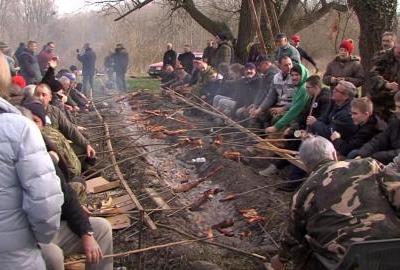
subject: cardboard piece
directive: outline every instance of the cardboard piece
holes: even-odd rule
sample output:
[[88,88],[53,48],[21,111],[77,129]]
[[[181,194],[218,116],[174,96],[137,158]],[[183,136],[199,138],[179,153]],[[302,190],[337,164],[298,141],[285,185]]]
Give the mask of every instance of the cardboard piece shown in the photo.
[[124,214],[120,214],[122,215],[117,215],[112,217],[108,217],[106,218],[110,223],[112,227],[113,230],[116,230],[126,228],[130,226],[131,225],[131,221],[128,215]]
[[102,177],[95,177],[97,178],[93,178],[87,181],[86,182],[86,187],[87,185],[86,192],[89,193],[94,193],[94,187],[95,187],[110,183],[109,181]]

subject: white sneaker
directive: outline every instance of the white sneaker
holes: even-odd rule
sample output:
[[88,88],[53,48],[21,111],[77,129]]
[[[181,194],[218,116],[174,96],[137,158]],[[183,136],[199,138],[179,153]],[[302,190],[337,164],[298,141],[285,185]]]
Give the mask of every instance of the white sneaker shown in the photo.
[[259,171],[259,174],[263,176],[267,176],[274,175],[278,173],[278,169],[275,164],[270,164],[266,169]]

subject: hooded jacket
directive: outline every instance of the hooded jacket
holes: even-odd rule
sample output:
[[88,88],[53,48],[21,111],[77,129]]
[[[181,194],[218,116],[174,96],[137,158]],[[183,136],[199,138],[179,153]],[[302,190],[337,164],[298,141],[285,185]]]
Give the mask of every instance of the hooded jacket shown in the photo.
[[0,185],[0,260],[2,269],[44,269],[44,264],[37,246],[37,242],[49,243],[60,226],[61,208],[63,202],[63,195],[61,190],[60,181],[56,174],[55,169],[46,148],[39,130],[32,121],[22,116],[19,111],[5,100],[0,97],[0,142],[1,146],[0,155],[1,176]]
[[291,105],[289,109],[274,125],[277,129],[281,129],[289,124],[298,117],[303,110],[310,98],[306,91],[305,84],[306,81],[309,76],[309,72],[304,66],[300,64],[302,74],[301,75],[301,79],[294,92],[293,96],[293,100]]

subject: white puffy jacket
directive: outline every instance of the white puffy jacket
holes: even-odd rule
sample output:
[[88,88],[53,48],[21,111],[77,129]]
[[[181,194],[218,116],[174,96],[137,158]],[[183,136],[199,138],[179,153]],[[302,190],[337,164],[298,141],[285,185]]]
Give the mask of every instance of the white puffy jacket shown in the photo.
[[5,100],[0,97],[0,269],[42,269],[42,259],[37,246],[37,242],[49,243],[60,225],[61,208],[63,201],[63,194],[61,190],[60,181],[56,175],[54,166],[47,152],[39,130],[32,121],[21,115],[19,111]]

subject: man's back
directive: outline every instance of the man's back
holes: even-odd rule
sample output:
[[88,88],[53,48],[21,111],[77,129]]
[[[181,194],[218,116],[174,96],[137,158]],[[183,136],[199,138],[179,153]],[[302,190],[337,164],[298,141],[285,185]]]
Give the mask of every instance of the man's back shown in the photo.
[[[292,201],[288,233],[285,238],[283,247],[285,251],[289,252],[298,264],[305,259],[308,252],[320,255],[321,259],[331,263],[337,263],[344,254],[349,245],[355,242],[367,240],[392,238],[400,236],[400,221],[388,200],[382,192],[383,175],[379,163],[372,159],[357,160],[325,163],[312,173],[300,189],[294,196]],[[310,266],[316,261],[310,260],[307,267],[301,269],[322,269]]]

